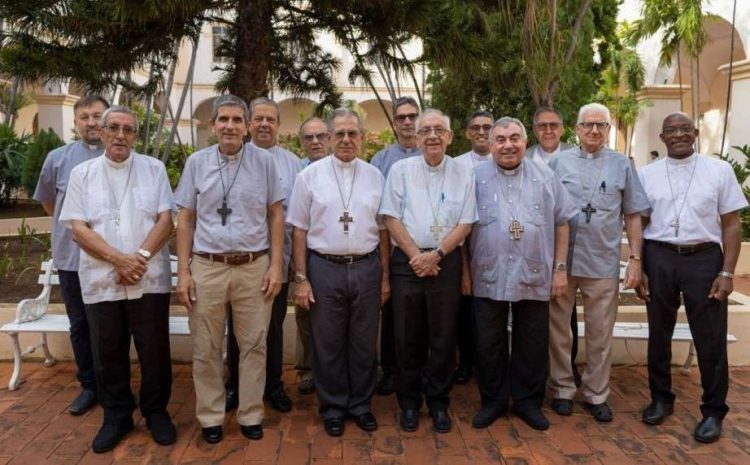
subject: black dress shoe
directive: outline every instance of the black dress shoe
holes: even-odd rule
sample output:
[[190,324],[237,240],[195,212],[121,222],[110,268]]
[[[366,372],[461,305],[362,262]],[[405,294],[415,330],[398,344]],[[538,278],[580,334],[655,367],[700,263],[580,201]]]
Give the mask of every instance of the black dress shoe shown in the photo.
[[494,421],[503,416],[507,413],[507,408],[502,408],[482,406],[472,419],[472,427],[479,429],[485,428],[491,425]]
[[437,410],[430,413],[430,415],[433,421],[433,427],[436,432],[441,433],[448,433],[451,429],[452,423],[451,419],[446,410]]
[[563,416],[568,416],[572,415],[573,411],[573,401],[569,399],[564,399],[556,398],[552,400],[551,406],[553,411],[557,414]]
[[667,416],[673,415],[673,404],[658,400],[653,400],[650,404],[642,413],[642,421],[647,424],[652,425],[659,425],[663,423]]
[[543,431],[549,429],[549,422],[539,408],[527,407],[523,408],[516,408],[514,411],[516,416],[522,420],[533,429]]
[[419,411],[412,409],[402,410],[399,418],[399,422],[400,428],[404,431],[409,432],[413,432],[418,429],[419,419]]
[[176,429],[168,414],[164,413],[159,414],[153,414],[147,417],[146,422],[147,426],[151,433],[152,437],[157,444],[164,445],[169,445],[175,443],[177,435]]
[[344,419],[339,417],[335,417],[324,420],[324,426],[326,433],[330,436],[334,437],[338,437],[342,435],[344,431]]
[[217,426],[205,427],[202,428],[202,435],[205,441],[210,444],[213,444],[221,442],[223,438],[223,429],[221,425]]
[[358,427],[364,431],[369,432],[377,430],[378,426],[377,421],[374,415],[370,411],[363,414],[354,417],[356,423]]
[[716,441],[721,437],[722,424],[722,420],[717,417],[710,416],[702,419],[696,427],[694,433],[694,438],[698,441],[704,443],[711,443]]
[[240,425],[242,435],[249,439],[254,440],[259,440],[263,438],[263,430],[262,425],[258,424],[256,425]]
[[92,443],[92,450],[96,453],[103,453],[114,449],[117,445],[128,433],[132,431],[134,426],[131,417],[118,423],[107,423],[102,426],[95,437]]
[[597,404],[592,404],[585,401],[584,405],[587,411],[593,416],[596,421],[604,423],[613,421],[613,413],[609,405],[605,402]]
[[95,406],[97,402],[97,396],[96,391],[92,390],[84,389],[76,398],[71,404],[68,409],[69,413],[76,416],[81,415],[85,413]]
[[472,370],[471,366],[459,366],[454,373],[453,380],[454,384],[463,385],[468,383],[472,375]]
[[313,378],[302,379],[298,385],[297,389],[299,394],[304,395],[309,395],[315,393],[315,387]]
[[378,381],[376,385],[376,390],[377,394],[383,396],[387,396],[393,394],[395,390],[394,386],[395,382],[395,378],[393,374],[389,372],[383,372],[382,376]]
[[290,399],[287,395],[282,387],[268,394],[267,397],[273,409],[283,413],[289,412],[292,408],[292,403]]
[[238,390],[235,388],[227,388],[225,395],[225,412],[229,412],[237,409],[239,404],[239,399]]

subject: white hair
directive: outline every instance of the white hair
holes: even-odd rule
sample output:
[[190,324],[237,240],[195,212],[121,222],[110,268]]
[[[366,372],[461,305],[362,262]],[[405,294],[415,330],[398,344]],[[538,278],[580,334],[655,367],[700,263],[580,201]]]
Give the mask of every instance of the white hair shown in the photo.
[[590,103],[581,107],[578,113],[578,118],[577,122],[578,124],[582,123],[587,113],[600,113],[605,115],[606,122],[611,124],[611,117],[609,109],[605,106],[599,103]]
[[422,121],[426,116],[431,115],[436,115],[442,118],[447,130],[450,130],[451,126],[450,125],[450,118],[438,109],[428,108],[421,113],[418,117],[415,124],[415,128],[417,131],[420,129]]

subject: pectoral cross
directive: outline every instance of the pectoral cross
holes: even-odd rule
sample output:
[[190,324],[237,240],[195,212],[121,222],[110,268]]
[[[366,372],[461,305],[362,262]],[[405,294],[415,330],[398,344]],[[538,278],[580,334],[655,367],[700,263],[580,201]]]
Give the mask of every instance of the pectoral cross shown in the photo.
[[524,228],[522,224],[517,220],[513,219],[510,224],[509,229],[511,236],[514,240],[519,240],[524,232]]
[[586,223],[590,223],[590,221],[592,213],[596,212],[597,210],[596,209],[592,207],[590,203],[589,203],[581,210],[585,213],[586,217]]
[[349,223],[353,223],[353,217],[349,216],[349,212],[348,211],[344,211],[343,215],[339,218],[339,222],[343,223],[343,229],[344,233],[348,233],[349,231]]
[[679,218],[677,218],[669,225],[673,228],[674,228],[675,233],[675,237],[679,236],[678,235],[680,225],[679,220]]
[[232,209],[231,208],[227,208],[227,204],[226,199],[223,199],[222,203],[222,207],[216,210],[219,215],[221,216],[222,220],[222,226],[226,226],[226,219],[228,215],[232,213]]
[[444,228],[438,223],[436,219],[435,222],[430,228],[430,232],[432,232],[435,241],[439,241],[440,239],[440,234]]

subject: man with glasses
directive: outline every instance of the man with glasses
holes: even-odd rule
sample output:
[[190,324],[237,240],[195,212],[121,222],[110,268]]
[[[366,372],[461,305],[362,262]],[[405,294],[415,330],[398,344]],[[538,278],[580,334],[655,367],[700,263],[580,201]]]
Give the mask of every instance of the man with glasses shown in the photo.
[[70,339],[77,368],[77,377],[83,390],[70,405],[68,410],[71,415],[80,415],[88,411],[96,404],[97,394],[96,381],[91,351],[90,331],[81,294],[81,287],[78,272],[80,251],[78,245],[72,240],[72,231],[59,223],[59,217],[65,197],[71,170],[80,163],[98,157],[103,151],[100,123],[100,118],[110,104],[100,96],[91,95],[80,98],[74,105],[74,122],[76,131],[80,139],[52,151],[47,156],[43,165],[33,198],[41,203],[47,214],[53,216],[51,241],[53,264],[58,271],[61,292],[70,324]]
[[[291,259],[291,226],[285,226],[284,251],[282,270],[282,284],[281,289],[274,299],[268,331],[266,349],[266,376],[264,396],[269,400],[272,408],[280,412],[287,412],[291,410],[292,404],[284,389],[284,385],[281,379],[283,368],[283,324],[287,310],[289,264]],[[280,111],[276,102],[266,97],[258,97],[249,104],[250,116],[249,131],[253,144],[270,152],[273,156],[284,197],[283,206],[286,211],[296,176],[300,169],[300,161],[298,157],[277,144],[277,138],[280,125]],[[233,329],[233,316],[230,308],[228,320],[228,329],[227,357],[229,376],[227,382],[226,411],[234,410],[238,406],[239,360],[239,350]]]
[[[393,103],[393,124],[398,142],[376,153],[370,163],[380,170],[386,180],[393,164],[400,160],[421,155],[421,151],[417,144],[417,135],[415,129],[416,120],[419,115],[419,105],[412,97],[400,97]],[[379,395],[391,395],[394,391],[394,377],[396,368],[394,335],[393,330],[393,313],[391,303],[389,299],[383,306],[381,310],[380,358],[382,375],[377,385],[376,390]]]
[[583,106],[579,111],[576,133],[580,141],[580,146],[553,157],[549,165],[562,181],[578,211],[577,217],[571,221],[571,253],[567,264],[568,284],[565,294],[551,302],[550,321],[550,375],[549,386],[553,396],[552,407],[558,415],[571,415],[573,408],[572,400],[577,391],[570,361],[572,338],[570,322],[577,289],[581,291],[584,311],[586,360],[581,387],[585,408],[598,422],[610,422],[614,416],[608,404],[612,333],[617,314],[619,282],[619,263],[624,214],[625,227],[631,252],[624,282],[626,288],[635,288],[641,281],[641,236],[640,213],[648,209],[649,204],[634,168],[628,158],[606,147],[611,120],[609,110],[601,104],[592,103]]
[[249,439],[258,440],[263,437],[262,421],[264,414],[263,396],[266,373],[266,343],[272,303],[282,286],[284,234],[283,187],[274,157],[270,152],[245,141],[250,113],[246,103],[234,95],[224,95],[214,101],[210,126],[219,143],[194,153],[187,160],[175,196],[179,211],[176,242],[178,261],[177,297],[188,310],[190,330],[193,338],[193,375],[196,397],[196,415],[201,425],[203,439],[210,444],[222,441],[226,402],[223,378],[222,348],[226,325],[227,304],[231,304],[233,331],[239,345],[239,403],[237,415],[241,433]]
[[[461,385],[467,384],[471,377],[474,364],[474,339],[472,335],[472,322],[471,311],[472,295],[468,268],[470,261],[469,248],[461,248],[464,269],[462,287],[461,308],[459,314],[457,333],[458,365],[453,377],[453,383]],[[491,158],[489,135],[494,123],[493,115],[486,111],[476,111],[468,120],[465,135],[472,145],[471,150],[455,158],[458,163],[465,164],[472,172],[477,164]]]
[[131,152],[137,136],[138,123],[135,113],[127,107],[113,106],[102,114],[101,137],[105,147],[104,155],[80,164],[73,169],[59,220],[72,229],[73,237],[81,248],[79,273],[83,300],[89,325],[99,401],[103,409],[103,424],[92,443],[93,452],[100,453],[113,449],[134,427],[132,414],[136,407],[130,384],[130,341],[134,340],[142,375],[138,405],[155,442],[164,446],[176,441],[176,431],[167,411],[172,381],[169,334],[169,313],[171,274],[167,241],[172,230],[173,197],[165,167],[158,159]]
[[452,139],[449,118],[437,110],[429,109],[417,119],[418,144],[425,155],[402,160],[394,164],[386,183],[380,213],[384,216],[394,247],[390,269],[397,362],[396,392],[401,410],[399,425],[405,431],[415,431],[418,427],[419,415],[424,393],[435,432],[444,433],[450,431],[452,423],[447,411],[456,357],[456,327],[460,305],[462,261],[458,247],[470,231],[477,218],[473,171],[444,154]]
[[644,216],[644,277],[637,294],[646,301],[649,325],[648,368],[651,403],[643,412],[642,421],[657,426],[673,413],[675,396],[671,384],[671,345],[681,294],[696,349],[703,393],[700,409],[703,417],[693,432],[698,442],[711,443],[720,438],[723,419],[729,410],[726,401],[729,384],[727,349],[727,299],[733,290],[733,275],[741,245],[740,211],[749,205],[731,167],[727,162],[696,153],[693,146],[699,133],[690,115],[674,112],[664,119],[660,137],[667,149],[667,157],[641,168],[639,174],[652,208]]
[[363,131],[361,119],[351,110],[339,108],[330,115],[333,154],[303,170],[294,188],[290,203],[288,220],[294,227],[295,303],[304,311],[310,311],[316,388],[325,431],[331,436],[341,436],[344,431],[344,418],[349,415],[364,432],[377,430],[377,421],[371,411],[370,404],[376,381],[376,346],[380,307],[390,292],[388,277],[381,270],[387,269],[390,252],[387,233],[378,214],[384,181],[378,170],[357,157],[362,147]]

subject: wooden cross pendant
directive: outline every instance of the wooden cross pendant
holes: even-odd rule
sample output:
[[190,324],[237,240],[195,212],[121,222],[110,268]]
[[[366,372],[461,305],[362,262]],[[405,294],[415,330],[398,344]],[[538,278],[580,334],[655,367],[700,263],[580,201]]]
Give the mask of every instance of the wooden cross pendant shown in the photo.
[[670,225],[674,230],[675,237],[679,236],[678,235],[679,229],[680,227],[679,218],[675,219]]
[[344,233],[348,233],[349,231],[349,223],[353,223],[353,217],[349,216],[349,212],[348,211],[344,211],[343,215],[339,218],[339,222],[343,223],[343,229]]
[[232,209],[231,208],[227,208],[227,204],[226,199],[223,199],[222,203],[222,207],[216,210],[219,215],[221,216],[222,220],[222,226],[226,226],[226,219],[228,215],[232,213]]
[[440,240],[440,233],[442,232],[443,228],[436,220],[435,222],[430,228],[430,230],[433,234],[434,240],[439,242]]
[[590,221],[592,213],[596,212],[597,210],[596,209],[592,207],[590,203],[589,203],[581,210],[585,213],[586,217],[586,223],[590,223]]
[[512,239],[516,240],[520,240],[521,236],[524,231],[524,227],[517,219],[513,219],[510,224],[509,229]]

